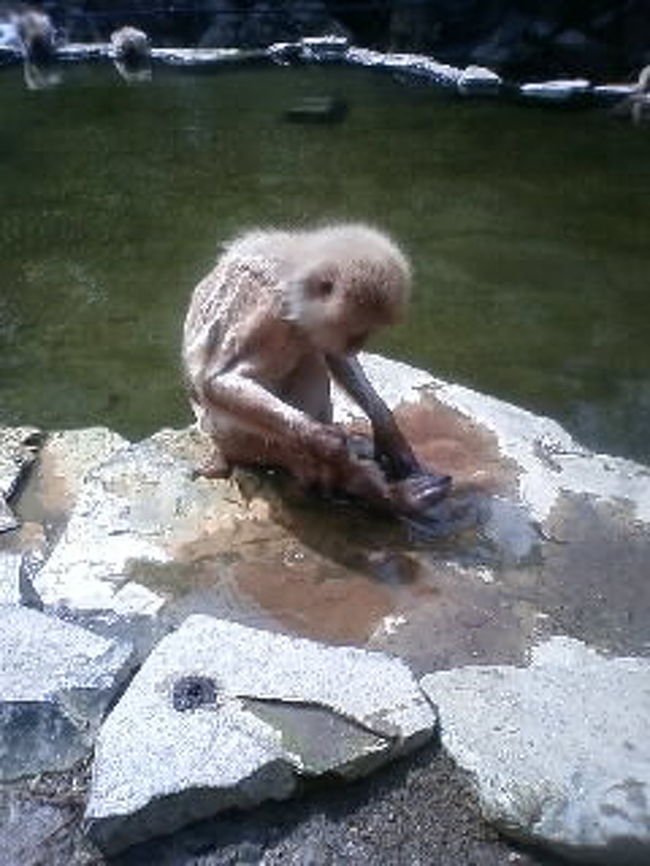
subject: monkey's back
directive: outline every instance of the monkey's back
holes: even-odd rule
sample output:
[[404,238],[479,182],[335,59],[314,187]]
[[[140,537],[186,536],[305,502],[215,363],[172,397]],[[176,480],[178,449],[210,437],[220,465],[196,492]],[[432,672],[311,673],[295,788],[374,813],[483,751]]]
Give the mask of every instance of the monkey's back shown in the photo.
[[194,289],[185,321],[183,337],[183,361],[189,384],[200,389],[206,370],[218,372],[228,366],[236,356],[242,343],[249,335],[249,330],[265,317],[280,316],[283,301],[282,284],[288,272],[291,255],[297,237],[288,232],[270,231],[255,231],[237,238],[228,244],[213,269]]

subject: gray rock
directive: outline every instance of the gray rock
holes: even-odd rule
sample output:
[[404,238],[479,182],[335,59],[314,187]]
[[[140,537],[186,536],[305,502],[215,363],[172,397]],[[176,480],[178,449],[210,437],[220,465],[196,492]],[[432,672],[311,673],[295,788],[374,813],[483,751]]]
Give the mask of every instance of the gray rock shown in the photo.
[[349,46],[349,40],[343,36],[331,35],[333,36],[313,37],[305,37],[300,40],[302,59],[309,61],[321,62],[338,61],[344,59]]
[[35,459],[40,432],[37,428],[29,427],[16,427],[14,428],[0,428],[0,499],[7,499],[14,494],[21,479],[26,471]]
[[19,526],[19,522],[11,509],[6,502],[3,496],[0,494],[0,533],[6,532],[14,529]]
[[606,84],[604,85],[598,85],[594,86],[593,91],[595,97],[601,99],[605,102],[613,102],[626,97],[630,96],[636,92],[636,86],[632,84]]
[[556,637],[535,649],[528,669],[502,666],[469,667],[430,674],[420,684],[440,711],[443,743],[459,765],[474,774],[485,816],[507,833],[519,839],[541,843],[572,859],[605,864],[645,864],[650,862],[650,742],[647,731],[650,714],[650,660],[639,658],[605,658],[575,639]]
[[80,489],[87,473],[107,460],[116,453],[130,444],[125,438],[105,427],[95,427],[55,432],[49,435],[39,453],[37,473],[38,490],[36,495],[43,500],[43,507],[47,512],[58,511],[69,512],[76,501]]
[[0,550],[0,605],[19,604],[21,600],[20,583],[20,568],[22,559],[22,555],[17,552]]
[[457,90],[463,95],[495,95],[499,93],[503,83],[501,77],[496,73],[489,69],[484,67],[471,65],[465,68],[458,80],[457,85]]
[[526,98],[535,99],[548,102],[566,102],[589,93],[591,89],[591,84],[588,80],[582,79],[569,79],[525,84],[520,87],[521,94]]
[[35,579],[34,587],[45,605],[82,610],[112,611],[120,615],[155,616],[164,604],[166,597],[149,589],[134,578],[140,570],[172,562],[177,547],[219,527],[236,509],[236,489],[226,481],[221,484],[191,477],[192,462],[186,454],[185,460],[158,437],[121,450],[86,476],[65,532],[45,566]]
[[441,86],[455,86],[461,75],[461,70],[450,65],[441,63],[426,55],[401,53],[384,53],[370,49],[351,46],[347,51],[345,55],[347,62],[357,65],[382,68],[429,81]]
[[193,616],[156,647],[100,730],[88,812],[92,837],[106,850],[113,851],[234,806],[249,807],[266,799],[284,799],[295,790],[298,775],[314,776],[328,771],[349,779],[364,774],[384,762],[425,742],[433,733],[437,717],[404,663],[384,655],[347,647],[328,647],[310,641],[261,631],[205,616]]
[[128,645],[114,643],[75,626],[26,608],[0,606],[0,778],[7,780],[48,770],[67,769],[88,752],[106,707],[129,669],[131,650]]

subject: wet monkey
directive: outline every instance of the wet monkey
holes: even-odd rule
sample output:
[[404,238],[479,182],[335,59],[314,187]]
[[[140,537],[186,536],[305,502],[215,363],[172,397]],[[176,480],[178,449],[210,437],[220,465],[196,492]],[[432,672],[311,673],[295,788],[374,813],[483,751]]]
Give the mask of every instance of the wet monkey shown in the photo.
[[[411,280],[410,265],[396,244],[383,233],[362,224],[343,224],[307,231],[252,231],[229,243],[213,270],[194,289],[184,326],[183,361],[190,398],[200,428],[211,436],[215,447],[212,459],[200,472],[211,477],[226,476],[234,465],[278,466],[290,472],[303,486],[352,494],[384,510],[400,513],[419,513],[449,492],[451,479],[426,470],[418,461],[389,410],[368,381],[356,356],[372,333],[401,319],[408,301]],[[331,378],[335,379],[369,417],[372,425],[376,460],[363,459],[354,452],[344,432],[332,424]]]

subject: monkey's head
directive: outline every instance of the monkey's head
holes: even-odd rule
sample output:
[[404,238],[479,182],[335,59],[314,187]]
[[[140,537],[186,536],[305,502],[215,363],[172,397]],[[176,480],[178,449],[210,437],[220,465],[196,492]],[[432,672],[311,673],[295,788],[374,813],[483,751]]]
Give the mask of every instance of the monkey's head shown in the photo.
[[399,321],[403,315],[410,293],[411,273],[408,261],[396,245],[382,233],[363,225],[341,225],[304,234],[297,248],[295,267],[289,278],[288,306],[290,318],[299,326],[316,348],[329,354],[338,355],[354,354],[361,350],[370,336],[379,329]]
[[139,62],[148,60],[151,52],[149,41],[147,35],[142,31],[136,28],[129,26],[125,26],[112,33],[110,39],[112,47],[116,57],[130,64],[136,64]]
[[35,10],[28,10],[17,19],[16,26],[17,33],[21,41],[23,53],[28,59],[37,64],[45,64],[53,59],[56,50],[54,29],[48,16]]

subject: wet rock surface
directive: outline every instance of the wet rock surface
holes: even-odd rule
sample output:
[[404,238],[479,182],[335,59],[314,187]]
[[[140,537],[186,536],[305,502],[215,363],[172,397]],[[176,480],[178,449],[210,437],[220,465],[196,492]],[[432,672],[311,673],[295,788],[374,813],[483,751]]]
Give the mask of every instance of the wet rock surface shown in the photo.
[[639,658],[605,658],[578,641],[557,637],[533,649],[530,667],[482,666],[435,673],[423,678],[422,687],[439,706],[443,721],[441,739],[458,764],[475,775],[484,812],[499,828],[521,840],[542,842],[574,860],[597,863],[644,864],[650,859],[650,749],[645,732],[650,711],[650,660]]
[[[97,746],[87,815],[93,837],[110,852],[235,806],[248,807],[269,799],[284,799],[295,791],[298,776],[316,776],[326,773],[351,778],[365,774],[391,758],[415,748],[432,737],[437,717],[405,665],[395,659],[350,648],[334,648],[257,630],[203,616],[189,617],[180,629],[158,644],[102,727]],[[145,763],[149,768],[147,775],[138,771]]]
[[[107,638],[132,638],[143,661],[158,642],[196,613],[264,630],[269,641],[289,634],[394,653],[418,675],[482,665],[519,671],[537,644],[562,633],[615,656],[647,656],[650,613],[650,475],[647,467],[585,449],[554,422],[400,364],[365,355],[365,367],[424,463],[455,477],[452,494],[417,522],[381,518],[352,503],[308,498],[280,475],[237,472],[231,481],[193,480],[192,469],[203,461],[206,443],[194,430],[164,431],[133,445],[106,431],[78,431],[34,441],[26,431],[2,431],[9,461],[10,511],[18,526],[0,535],[0,589],[5,606],[14,612],[26,604],[43,607],[48,622],[62,615]],[[272,806],[262,807],[269,823],[255,831],[255,821],[223,813],[216,824],[209,819],[165,843],[179,858],[165,860],[155,840],[136,846],[145,862],[220,863],[254,854],[266,862],[303,863],[308,854],[327,862],[365,862],[418,825],[437,851],[447,845],[478,863],[543,862],[545,855],[520,851],[496,842],[476,817],[459,836],[443,816],[425,819],[426,768],[406,772],[402,795],[390,787],[378,798],[371,780],[345,798],[349,810],[332,815],[327,804],[343,795],[318,789],[280,818]],[[300,745],[303,765],[319,772],[347,763],[350,754],[343,746],[351,720],[328,709],[240,695],[230,702],[258,731],[280,731]],[[169,685],[167,711],[184,720],[218,714],[222,711],[218,675],[187,665]],[[353,406],[337,394],[336,418],[355,433],[366,434],[368,427]],[[4,791],[14,808],[29,812],[33,799],[21,783]],[[358,834],[398,803],[396,825],[383,820],[376,843]],[[195,819],[215,805],[209,797],[196,812],[193,792],[175,804]],[[374,754],[383,737],[363,729],[362,749]],[[466,783],[443,772],[450,800]],[[447,757],[429,752],[428,765],[433,780]],[[556,839],[527,832],[525,836],[564,849]],[[607,850],[607,840],[585,846],[597,857]],[[286,764],[287,787],[296,788],[295,766]],[[407,863],[396,850],[380,862]],[[181,735],[169,743],[172,764]]]

